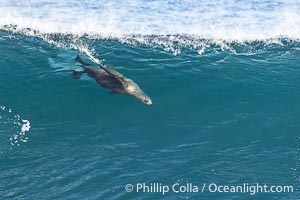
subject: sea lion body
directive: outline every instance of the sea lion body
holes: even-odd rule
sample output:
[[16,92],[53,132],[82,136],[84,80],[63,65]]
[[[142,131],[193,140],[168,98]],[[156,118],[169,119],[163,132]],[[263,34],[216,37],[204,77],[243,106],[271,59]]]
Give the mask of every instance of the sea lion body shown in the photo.
[[86,66],[88,66],[92,64],[88,64],[81,60],[81,59],[78,55],[75,60],[78,61],[83,69],[83,71],[73,71],[73,75],[76,79],[77,78],[81,76],[81,74],[85,73],[90,77],[95,79],[98,84],[105,88],[111,89],[111,93],[114,94],[126,94],[132,96],[133,96],[138,100],[147,105],[152,105],[152,101],[150,97],[144,93],[136,83],[132,80],[123,76],[122,74],[104,65],[99,65],[101,69],[102,70],[94,69]]

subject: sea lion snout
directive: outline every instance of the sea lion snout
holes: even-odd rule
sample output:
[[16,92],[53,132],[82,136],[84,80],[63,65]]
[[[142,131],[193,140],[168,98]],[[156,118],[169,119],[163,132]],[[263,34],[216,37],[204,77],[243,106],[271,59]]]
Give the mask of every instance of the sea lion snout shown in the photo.
[[143,102],[147,105],[152,105],[153,104],[151,99],[148,99]]
[[152,105],[153,104],[151,98],[147,96],[143,96],[137,99],[139,100],[143,103],[147,105]]

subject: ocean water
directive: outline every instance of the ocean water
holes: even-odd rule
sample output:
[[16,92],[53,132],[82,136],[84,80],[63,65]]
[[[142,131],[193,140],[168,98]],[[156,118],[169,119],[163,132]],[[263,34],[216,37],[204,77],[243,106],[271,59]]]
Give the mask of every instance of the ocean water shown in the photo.
[[[12,1],[0,0],[0,199],[287,199],[300,199],[300,105],[300,2],[296,0],[284,1],[255,0],[245,1],[165,1],[161,0],[123,1],[64,1],[46,0]],[[101,87],[91,78],[85,76],[73,80],[71,70],[81,69],[74,59],[78,54],[86,61],[96,59],[134,80],[152,98],[153,106],[143,105],[132,97],[121,95],[111,95],[109,91]],[[214,185],[225,186],[248,185],[293,186],[293,192],[233,192],[211,191]],[[170,192],[136,190],[139,183],[147,185],[169,186]],[[199,188],[199,192],[185,191],[171,191],[174,184],[184,187],[191,184]],[[133,191],[126,192],[126,184],[133,185]]]

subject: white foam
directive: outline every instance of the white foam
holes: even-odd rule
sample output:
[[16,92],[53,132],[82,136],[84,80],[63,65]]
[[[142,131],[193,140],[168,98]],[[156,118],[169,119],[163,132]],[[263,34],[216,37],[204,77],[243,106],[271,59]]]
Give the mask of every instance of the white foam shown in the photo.
[[14,130],[16,131],[13,133],[9,133],[7,134],[11,134],[9,140],[12,146],[20,146],[21,143],[24,143],[28,141],[28,136],[27,138],[26,133],[30,131],[31,125],[30,127],[30,122],[29,120],[21,119],[20,115],[18,114],[14,114],[12,110],[13,109],[8,108],[5,106],[0,106],[1,111],[0,116],[0,123],[6,124],[10,126],[12,132],[13,129]]
[[29,131],[31,126],[30,127],[30,123],[29,120],[24,120],[22,119],[23,124],[22,125],[21,130],[22,134],[25,134],[25,132]]
[[104,37],[120,37],[125,34],[160,35],[173,34],[171,35],[182,34],[196,35],[200,37],[207,38],[231,40],[260,40],[279,37],[300,38],[300,0],[250,0],[246,1],[228,0],[211,1],[209,0],[152,0],[154,1],[140,0],[123,1],[115,0],[72,0],[68,1],[50,0],[29,0],[25,1],[9,0],[0,0],[0,25],[14,24],[21,28],[30,28],[45,33],[61,33],[101,35]]

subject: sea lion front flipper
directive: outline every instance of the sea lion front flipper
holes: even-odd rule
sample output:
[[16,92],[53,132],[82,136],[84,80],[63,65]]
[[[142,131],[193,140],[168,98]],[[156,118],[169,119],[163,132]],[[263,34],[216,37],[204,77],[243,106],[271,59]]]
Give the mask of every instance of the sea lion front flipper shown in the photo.
[[114,94],[112,95],[117,94],[121,94],[115,90],[111,90],[110,94]]
[[97,83],[101,85],[103,87],[111,89],[112,91],[116,91],[118,93],[123,90],[123,86],[122,83],[119,82],[119,80],[113,77],[109,76],[105,74],[102,74],[96,77],[96,79]]

